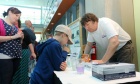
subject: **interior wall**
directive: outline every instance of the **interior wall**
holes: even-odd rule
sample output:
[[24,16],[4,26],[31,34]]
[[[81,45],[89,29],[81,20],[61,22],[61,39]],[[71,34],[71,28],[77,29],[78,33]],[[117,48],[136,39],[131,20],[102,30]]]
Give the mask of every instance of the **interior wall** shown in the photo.
[[135,27],[134,15],[134,11],[133,0],[118,0],[120,1],[121,11],[122,25],[122,26],[124,29],[125,30],[130,34],[134,47],[134,51],[135,51],[134,55],[134,59],[133,62],[136,66],[136,70],[138,71],[138,58],[137,53],[136,42]]
[[105,0],[85,0],[85,13],[94,13],[97,17],[101,17],[105,16]]
[[140,36],[139,38],[140,34],[140,10],[139,12],[140,7],[139,2],[140,4],[140,0],[133,0],[134,8],[134,14],[135,24],[135,28],[136,40],[137,50],[138,62],[139,72],[140,70],[140,51],[139,53],[140,49]]
[[[91,12],[95,14],[96,16],[100,18],[101,17],[107,17],[112,19],[121,25],[124,30],[129,33],[132,39],[135,50],[134,60],[134,64],[136,64],[136,70],[138,70],[138,63],[137,59],[136,46],[135,29],[134,21],[133,4],[133,0],[85,0],[86,13]],[[103,51],[101,47],[97,45],[98,49],[97,47],[97,59],[101,59],[105,52],[106,51]],[[101,51],[103,52],[100,52]]]

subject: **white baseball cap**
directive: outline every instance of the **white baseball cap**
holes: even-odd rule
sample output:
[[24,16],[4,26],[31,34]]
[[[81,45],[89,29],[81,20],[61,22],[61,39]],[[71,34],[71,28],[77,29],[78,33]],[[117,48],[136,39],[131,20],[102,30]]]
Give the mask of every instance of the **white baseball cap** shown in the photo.
[[68,40],[69,38],[68,43],[69,44],[73,44],[73,42],[71,36],[72,38],[72,33],[70,28],[68,26],[62,25],[58,25],[55,30],[56,31],[62,32],[66,34],[67,36],[68,34]]

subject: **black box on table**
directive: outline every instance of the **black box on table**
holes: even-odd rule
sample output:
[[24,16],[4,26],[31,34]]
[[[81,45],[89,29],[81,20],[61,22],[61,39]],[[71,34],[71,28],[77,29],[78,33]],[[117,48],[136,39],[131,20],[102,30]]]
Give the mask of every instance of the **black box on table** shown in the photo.
[[92,67],[92,76],[104,81],[118,79],[127,78],[131,77],[135,77],[136,75],[135,68],[135,64],[125,63],[107,63],[105,64],[93,64]]

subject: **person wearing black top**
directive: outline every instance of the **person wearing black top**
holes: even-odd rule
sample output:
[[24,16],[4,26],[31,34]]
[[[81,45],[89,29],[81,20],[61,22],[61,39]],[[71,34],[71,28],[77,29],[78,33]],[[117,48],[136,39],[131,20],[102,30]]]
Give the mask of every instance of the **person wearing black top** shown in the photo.
[[[32,59],[33,58],[36,58],[36,54],[34,52],[34,48],[29,34],[26,30],[22,29],[22,31],[24,34],[24,39],[22,41],[22,57],[20,63],[19,69],[18,70],[14,76],[13,81],[12,83],[15,84],[28,84],[29,81],[28,76],[28,66],[30,55]],[[20,28],[21,27],[20,24],[21,23],[19,19],[18,22],[18,27]]]

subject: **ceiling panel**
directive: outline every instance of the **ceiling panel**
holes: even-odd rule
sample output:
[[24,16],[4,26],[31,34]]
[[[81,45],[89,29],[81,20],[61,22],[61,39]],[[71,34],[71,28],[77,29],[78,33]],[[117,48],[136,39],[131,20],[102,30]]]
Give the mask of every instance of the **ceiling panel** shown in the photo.
[[60,20],[58,19],[62,19],[61,18],[72,5],[76,0],[62,0],[62,1],[59,6],[53,17],[47,27],[45,31],[44,32],[44,33],[49,32],[51,32],[53,27],[54,27],[54,25]]

